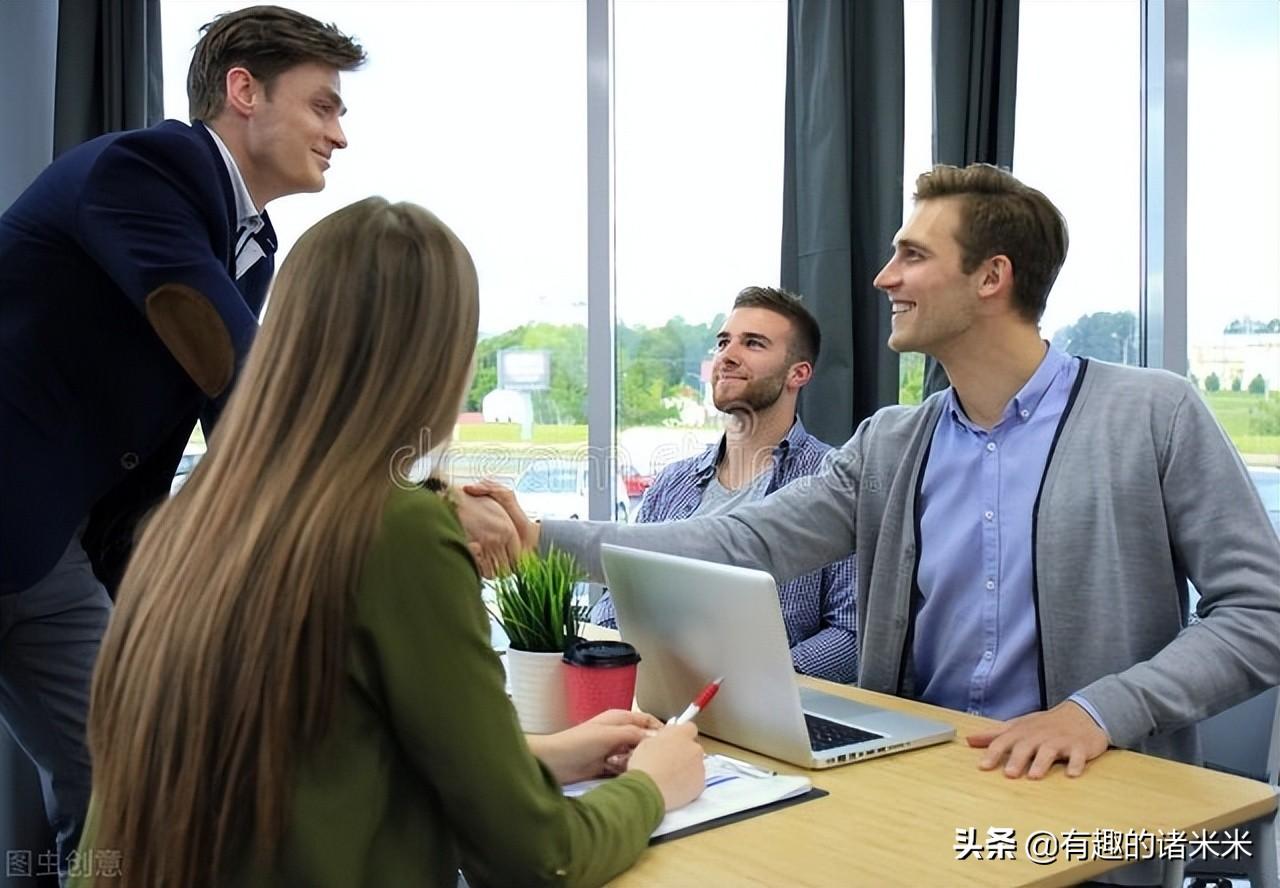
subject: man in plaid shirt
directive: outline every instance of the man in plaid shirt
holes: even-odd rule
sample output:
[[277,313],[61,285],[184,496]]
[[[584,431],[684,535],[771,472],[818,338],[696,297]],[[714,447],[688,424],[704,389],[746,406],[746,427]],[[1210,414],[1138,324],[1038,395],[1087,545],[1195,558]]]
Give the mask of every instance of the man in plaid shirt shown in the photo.
[[[645,494],[637,518],[641,524],[723,513],[768,495],[798,477],[814,474],[830,446],[808,434],[795,412],[798,394],[812,376],[820,346],[819,326],[797,296],[778,289],[751,287],[739,293],[732,311],[717,336],[712,373],[714,406],[729,415],[724,436],[700,455],[666,466]],[[852,682],[858,676],[853,555],[780,586],[778,595],[796,671],[837,682]],[[607,591],[590,612],[592,623],[616,627],[615,609]]]

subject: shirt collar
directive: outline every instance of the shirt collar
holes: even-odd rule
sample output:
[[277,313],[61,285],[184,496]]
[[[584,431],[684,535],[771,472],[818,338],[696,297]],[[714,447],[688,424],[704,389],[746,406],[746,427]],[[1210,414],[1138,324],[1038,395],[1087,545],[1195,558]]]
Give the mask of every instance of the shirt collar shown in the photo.
[[264,222],[263,215],[257,209],[253,202],[244,179],[232,154],[216,132],[209,126],[206,130],[213,140],[226,165],[231,182],[234,196],[238,227],[254,232],[262,228]]
[[[722,434],[717,445],[706,449],[702,455],[698,457],[695,467],[695,476],[698,484],[705,485],[714,476],[716,468],[724,454],[727,443],[727,436]],[[807,439],[808,434],[800,418],[796,416],[788,432],[773,450],[774,472],[792,448],[798,446]]]
[[[1069,367],[1072,357],[1046,341],[1046,351],[1039,366],[1030,378],[1005,407],[997,426],[1014,417],[1024,422],[1032,417],[1058,375]],[[952,387],[947,390],[946,408],[954,420],[967,428],[976,430],[976,426],[965,414]]]

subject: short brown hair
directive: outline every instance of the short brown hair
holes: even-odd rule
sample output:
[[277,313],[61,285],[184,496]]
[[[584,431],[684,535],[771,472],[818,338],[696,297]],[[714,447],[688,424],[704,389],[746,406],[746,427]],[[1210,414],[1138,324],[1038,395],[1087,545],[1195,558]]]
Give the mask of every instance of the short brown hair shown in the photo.
[[793,332],[787,356],[791,362],[804,361],[816,366],[821,344],[821,336],[818,323],[802,302],[802,297],[779,288],[751,286],[740,291],[733,304],[733,308],[760,308],[768,310],[787,318],[791,323]]
[[326,24],[295,11],[276,6],[257,6],[221,15],[201,28],[202,36],[196,45],[186,80],[191,120],[211,120],[221,113],[226,100],[225,81],[227,71],[234,67],[244,67],[269,90],[276,76],[297,65],[312,62],[330,66],[340,71],[354,70],[365,62],[366,56],[362,47],[331,24]]
[[1065,219],[1053,203],[1041,192],[1023,184],[1009,172],[987,164],[972,164],[962,169],[948,165],[939,165],[916,178],[914,199],[918,202],[936,198],[956,196],[961,198],[961,220],[955,236],[962,251],[962,270],[967,274],[975,270],[980,263],[998,254],[1007,255],[1014,270],[1014,302],[1023,318],[1037,323],[1044,312],[1049,292],[1064,262],[1068,247],[1068,233]]

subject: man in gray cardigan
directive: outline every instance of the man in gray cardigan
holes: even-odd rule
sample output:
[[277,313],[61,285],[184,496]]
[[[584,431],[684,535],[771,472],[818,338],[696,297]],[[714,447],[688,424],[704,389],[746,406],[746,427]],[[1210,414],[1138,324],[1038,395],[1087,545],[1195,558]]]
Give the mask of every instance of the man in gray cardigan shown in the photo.
[[[1178,375],[1067,356],[1042,340],[1037,326],[1068,245],[1065,221],[1047,197],[992,166],[939,167],[917,179],[915,211],[895,240],[893,256],[875,280],[894,306],[890,348],[931,354],[944,366],[953,386],[915,407],[887,407],[864,421],[821,472],[724,516],[645,526],[574,522],[528,523],[509,491],[486,484],[468,490],[494,497],[510,516],[523,546],[555,546],[577,553],[593,576],[600,577],[599,545],[606,542],[762,568],[782,582],[854,551],[857,555],[860,685],[1004,720],[994,732],[969,738],[983,768],[1039,779],[1059,760],[1074,777],[1111,744],[1192,762],[1198,758],[1195,723],[1280,681],[1280,543],[1233,447],[1192,386]],[[476,551],[498,559],[507,523],[474,503],[462,511]],[[1188,624],[1188,580],[1199,590],[1198,622]]]

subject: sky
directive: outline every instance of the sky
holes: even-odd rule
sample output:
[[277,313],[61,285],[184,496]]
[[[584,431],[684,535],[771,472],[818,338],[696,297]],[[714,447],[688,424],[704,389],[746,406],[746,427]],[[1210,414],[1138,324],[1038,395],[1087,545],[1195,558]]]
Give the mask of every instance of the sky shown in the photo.
[[[1139,289],[1140,129],[1141,93],[1139,4],[1134,0],[1026,0],[1021,4],[1014,173],[1052,198],[1068,220],[1071,240],[1068,259],[1051,294],[1043,325],[1046,334],[1092,311],[1138,311]],[[1190,0],[1188,30],[1188,342],[1216,339],[1230,320],[1244,315],[1269,318],[1280,316],[1280,3],[1272,0]]]
[[[454,228],[475,256],[481,279],[482,331],[493,333],[530,320],[586,322],[586,98],[585,5],[579,0],[296,0],[291,4],[356,36],[370,53],[369,66],[342,79],[349,149],[336,154],[325,193],[284,198],[270,207],[284,249],[325,213],[372,193],[423,203]],[[741,286],[777,283],[781,226],[786,0],[617,0],[615,23],[616,292],[619,321],[656,327],[675,315],[702,322],[723,310]],[[1044,316],[1045,335],[1089,312],[1138,310],[1139,139],[1139,16],[1137,0],[1022,0],[1014,172],[1057,202],[1071,225],[1071,249]],[[1191,0],[1189,77],[1189,327],[1192,340],[1217,334],[1232,318],[1280,316],[1280,5],[1272,0]],[[906,184],[930,163],[929,0],[906,0],[907,68]],[[185,118],[184,76],[199,25],[238,3],[227,0],[165,0],[163,14],[167,116]]]
[[[461,2],[297,1],[290,5],[355,35],[370,53],[367,67],[342,78],[349,148],[335,154],[325,193],[284,198],[269,208],[284,250],[312,221],[371,192],[424,204],[454,229],[473,253],[481,279],[482,331],[496,332],[529,320],[586,323],[586,5],[578,0],[465,0]],[[777,284],[781,228],[786,0],[679,0],[675,2],[617,1],[615,23],[617,315],[625,323],[658,326],[678,314],[692,321],[713,318],[747,284]],[[185,72],[200,25],[226,9],[250,4],[220,0],[167,0],[163,7],[166,115],[185,118]]]
[[1273,0],[1192,0],[1189,7],[1189,120],[1188,267],[1189,339],[1201,332],[1207,339],[1233,318],[1246,314],[1256,319],[1280,318],[1280,3]]

